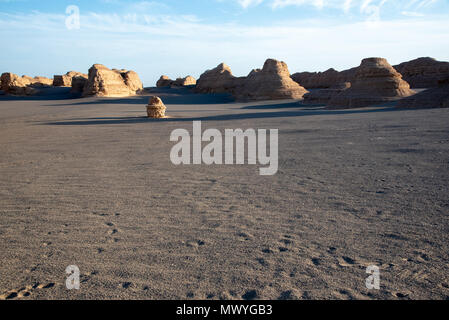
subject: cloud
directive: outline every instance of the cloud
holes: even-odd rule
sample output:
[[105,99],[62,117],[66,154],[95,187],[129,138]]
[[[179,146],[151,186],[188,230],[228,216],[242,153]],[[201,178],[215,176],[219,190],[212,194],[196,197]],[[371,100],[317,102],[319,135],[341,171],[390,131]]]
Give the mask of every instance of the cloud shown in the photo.
[[[89,13],[81,11],[81,30],[69,30],[65,28],[66,15],[36,12],[28,14],[10,14],[0,13],[0,37],[10,39],[0,52],[0,69],[21,74],[52,76],[73,69],[86,72],[93,63],[102,63],[110,67],[133,69],[137,71],[146,85],[153,85],[161,74],[167,74],[173,78],[190,74],[197,77],[204,71],[223,61],[229,64],[236,75],[246,75],[250,70],[261,66],[266,58],[270,57],[287,61],[291,72],[325,70],[331,67],[342,69],[357,66],[362,58],[370,56],[384,56],[393,64],[421,56],[432,56],[441,60],[449,60],[449,22],[447,17],[403,15],[402,19],[381,21],[373,26],[362,21],[318,19],[295,19],[288,21],[273,21],[259,25],[245,25],[244,21],[231,23],[222,22],[206,23],[200,17],[170,14],[135,13],[119,14]],[[403,12],[414,12],[418,2]],[[29,48],[43,48],[31,52]]]
[[251,6],[256,6],[262,3],[264,1],[262,0],[237,0],[238,4],[244,8],[247,8]]

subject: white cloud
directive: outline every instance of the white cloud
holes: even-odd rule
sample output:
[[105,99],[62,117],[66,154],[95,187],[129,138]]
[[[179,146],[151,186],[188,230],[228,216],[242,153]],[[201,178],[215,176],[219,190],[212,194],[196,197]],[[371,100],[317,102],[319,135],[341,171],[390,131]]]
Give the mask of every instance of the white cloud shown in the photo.
[[[10,39],[0,52],[0,60],[3,70],[23,74],[52,76],[73,69],[85,72],[92,63],[102,63],[110,67],[133,69],[137,71],[146,85],[153,85],[162,73],[174,77],[190,74],[197,77],[204,71],[223,61],[229,64],[236,75],[245,75],[253,68],[261,67],[265,59],[269,57],[280,59],[288,63],[291,72],[325,70],[331,67],[341,69],[358,65],[362,58],[370,56],[384,56],[393,64],[421,56],[432,56],[441,60],[449,60],[449,19],[434,17],[412,17],[395,21],[382,21],[373,26],[362,22],[311,20],[294,20],[256,26],[251,26],[234,23],[206,24],[194,16],[137,14],[129,15],[88,13],[81,15],[81,30],[68,30],[64,28],[65,15],[48,14],[36,12],[32,14],[0,14],[0,37]],[[30,60],[30,48],[44,48],[41,50],[33,50]],[[51,61],[51,63],[36,63],[36,61]]]

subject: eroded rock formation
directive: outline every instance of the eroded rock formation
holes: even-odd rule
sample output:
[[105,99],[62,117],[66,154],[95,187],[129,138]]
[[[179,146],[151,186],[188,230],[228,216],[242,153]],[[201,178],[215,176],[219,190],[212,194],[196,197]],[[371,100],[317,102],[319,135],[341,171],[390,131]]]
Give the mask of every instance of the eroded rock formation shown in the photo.
[[362,64],[358,68],[354,79],[350,88],[341,92],[340,94],[333,96],[329,103],[330,106],[335,107],[352,108],[363,107],[384,102],[394,101],[414,94],[415,92],[411,90],[409,84],[403,80],[401,75],[388,63],[386,59],[380,58],[369,58],[362,60]]
[[242,87],[237,90],[235,95],[237,99],[244,100],[264,100],[287,99],[302,99],[307,90],[291,79],[288,68],[285,62],[279,61],[272,59],[267,59],[264,64],[263,68],[260,70],[256,69],[251,71],[249,75],[245,79]]
[[72,86],[72,79],[75,77],[83,77],[87,79],[87,74],[85,74],[78,72],[74,71],[70,71],[63,75],[54,75],[53,82],[53,86],[57,86],[70,87]]
[[234,94],[237,88],[237,87],[241,86],[245,78],[235,77],[232,73],[230,67],[223,63],[220,63],[216,68],[209,70],[203,73],[197,81],[195,91],[199,93],[229,93]]
[[408,82],[412,88],[425,88],[438,87],[438,81],[446,79],[449,75],[449,62],[441,62],[429,57],[424,57],[402,63],[393,67],[402,75],[404,80]]
[[340,86],[347,82],[352,82],[355,76],[356,68],[353,68],[339,72],[332,68],[328,70],[323,72],[306,72],[296,73],[291,76],[292,79],[307,89],[326,89]]
[[399,101],[397,107],[414,108],[449,108],[449,77],[439,81],[438,87],[431,88]]
[[88,79],[83,90],[83,96],[95,96],[120,97],[134,95],[143,90],[143,86],[137,74],[133,71],[110,69],[100,64],[94,64],[89,70]]
[[156,96],[151,96],[149,100],[149,102],[147,106],[147,113],[148,117],[153,118],[164,118],[165,116],[166,106],[165,106],[160,98]]
[[17,95],[21,96],[28,95],[33,95],[38,93],[38,90],[32,87],[33,83],[33,78],[25,76],[21,77],[15,74],[6,72],[2,74],[0,80],[1,78],[1,82],[0,89],[6,94]]

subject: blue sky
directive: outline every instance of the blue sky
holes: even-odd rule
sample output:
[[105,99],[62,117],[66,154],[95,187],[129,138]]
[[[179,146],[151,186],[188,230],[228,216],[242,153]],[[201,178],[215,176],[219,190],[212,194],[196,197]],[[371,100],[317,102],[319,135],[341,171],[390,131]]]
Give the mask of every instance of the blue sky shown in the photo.
[[[0,56],[0,72],[13,72],[19,74],[51,76],[73,70],[86,72],[93,63],[101,63],[111,68],[125,68],[137,71],[146,86],[152,86],[162,73],[174,78],[190,74],[196,78],[205,70],[225,61],[237,76],[245,75],[253,68],[261,67],[266,58],[275,58],[287,62],[291,73],[302,71],[323,71],[331,67],[341,70],[358,65],[362,58],[373,56],[385,57],[393,64],[423,56],[429,56],[442,60],[449,60],[449,0],[226,0],[168,0],[164,1],[106,0],[0,0],[0,36],[3,40]],[[80,14],[80,29],[70,29],[66,28],[66,8],[70,5],[78,6]]]

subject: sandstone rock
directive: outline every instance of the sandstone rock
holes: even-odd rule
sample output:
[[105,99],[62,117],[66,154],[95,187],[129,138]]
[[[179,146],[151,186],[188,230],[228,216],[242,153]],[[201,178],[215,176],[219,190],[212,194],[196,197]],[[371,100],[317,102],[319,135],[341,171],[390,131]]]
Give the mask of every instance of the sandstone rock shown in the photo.
[[189,86],[196,85],[196,79],[191,76],[187,76],[183,78],[178,78],[170,85],[177,86]]
[[351,88],[343,91],[330,99],[329,105],[333,107],[353,108],[358,107],[363,107],[379,103],[394,101],[414,94],[415,92],[411,90],[409,84],[403,80],[401,75],[388,63],[386,59],[380,58],[369,58],[363,60],[356,73],[355,78],[351,84]]
[[240,78],[233,76],[230,67],[223,63],[222,63],[212,70],[208,70],[201,75],[196,84],[195,91],[199,93],[229,93],[234,94],[238,86],[242,85],[242,81],[245,78]]
[[164,75],[163,74],[157,82],[156,85],[158,87],[168,87],[172,85],[173,81],[168,76]]
[[71,88],[70,92],[79,94],[83,93],[83,90],[87,82],[87,77],[81,76],[76,76],[71,79]]
[[94,64],[89,70],[88,79],[84,87],[83,96],[95,96],[116,97],[120,97],[134,95],[140,92],[144,88],[137,74],[133,71],[119,70],[112,70],[100,64]]
[[339,72],[332,68],[324,72],[308,72],[296,73],[291,76],[292,79],[307,89],[325,89],[334,87],[349,82],[353,81],[357,68],[350,69]]
[[438,87],[428,89],[412,96],[406,98],[399,101],[397,107],[416,108],[449,108],[449,78],[441,80],[440,79]]
[[37,76],[34,78],[32,78],[32,85],[43,86],[52,86],[53,84],[53,80],[45,77]]
[[83,77],[87,79],[87,74],[85,74],[78,72],[74,71],[70,71],[63,75],[55,75],[53,79],[53,86],[60,86],[71,87],[72,85],[72,79],[75,77]]
[[135,92],[133,94],[141,92],[143,89],[143,85],[137,73],[133,71],[123,71],[125,72],[121,72],[121,74],[124,80],[126,85],[131,91],[131,92]]
[[248,76],[244,79],[242,87],[238,87],[235,95],[237,99],[246,100],[263,100],[286,99],[302,99],[304,94],[308,92],[304,88],[290,78],[290,74],[287,66],[285,62],[279,61],[272,59],[268,59],[261,70],[252,70]]
[[148,117],[153,118],[164,118],[165,116],[165,112],[166,108],[162,101],[159,97],[155,96],[151,96],[153,97],[150,97],[149,102],[147,106],[147,113]]
[[29,77],[19,77],[18,75],[11,73],[3,73],[1,76],[1,85],[0,89],[6,94],[17,95],[21,96],[24,95],[33,95],[39,93],[35,88],[31,87],[32,81]]
[[412,88],[429,88],[438,86],[438,81],[447,78],[449,75],[449,62],[441,62],[429,57],[423,57],[396,65],[394,67],[398,72],[402,74],[404,80],[408,82]]

